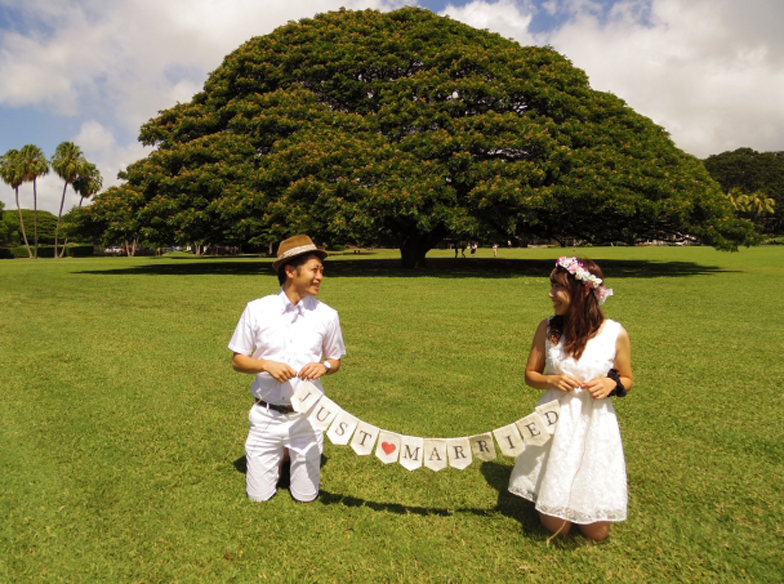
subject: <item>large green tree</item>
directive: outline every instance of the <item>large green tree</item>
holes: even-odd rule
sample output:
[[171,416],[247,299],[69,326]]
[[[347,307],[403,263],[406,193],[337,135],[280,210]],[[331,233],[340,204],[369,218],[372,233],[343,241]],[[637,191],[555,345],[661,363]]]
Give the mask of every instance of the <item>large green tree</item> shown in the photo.
[[22,164],[20,152],[15,149],[11,149],[4,154],[0,160],[0,177],[3,181],[14,189],[19,222],[19,231],[21,234],[29,257],[32,258],[33,254],[28,241],[25,228],[21,205],[19,199],[19,186],[24,182],[24,178],[22,170]]
[[752,208],[745,211],[765,211],[765,198],[773,199],[774,205],[767,205],[768,213],[757,213],[756,221],[766,232],[784,234],[784,152],[758,152],[750,148],[740,148],[733,151],[728,151],[706,158],[704,163],[711,176],[719,183],[725,192],[729,194],[735,189],[736,196],[746,197]]
[[37,185],[37,179],[49,173],[49,163],[41,149],[37,146],[33,144],[27,144],[21,148],[19,152],[22,176],[23,182],[31,182],[33,189],[33,209],[34,213],[33,217],[34,227],[34,248],[33,257],[38,258],[38,245],[39,241],[38,228]]
[[142,201],[137,218],[150,238],[274,243],[296,232],[307,232],[321,242],[396,242],[407,267],[423,263],[426,252],[445,237],[532,235],[557,239],[577,238],[592,243],[671,237],[692,238],[728,250],[753,240],[751,224],[734,218],[731,205],[699,160],[678,150],[663,130],[612,95],[592,90],[585,74],[551,48],[528,47],[417,8],[405,8],[390,13],[337,11],[283,26],[267,36],[254,38],[229,55],[192,100],[165,111],[141,128],[140,140],[156,149],[122,175]]

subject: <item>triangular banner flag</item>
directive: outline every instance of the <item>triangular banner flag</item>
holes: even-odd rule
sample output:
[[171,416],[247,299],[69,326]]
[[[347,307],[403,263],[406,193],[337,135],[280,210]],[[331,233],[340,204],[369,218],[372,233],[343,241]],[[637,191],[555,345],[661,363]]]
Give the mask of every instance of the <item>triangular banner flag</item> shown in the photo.
[[329,426],[341,409],[338,405],[326,396],[322,396],[316,405],[310,410],[309,418],[313,427],[318,430],[325,431]]
[[336,445],[347,445],[359,422],[358,419],[344,410],[341,410],[337,415],[330,426],[327,435],[332,443]]
[[524,451],[525,445],[515,424],[514,423],[492,431],[495,437],[501,451],[505,456],[516,457]]
[[399,464],[408,470],[412,471],[422,466],[424,453],[424,441],[422,437],[401,436],[400,449]]
[[470,443],[467,437],[461,438],[452,438],[447,440],[447,449],[450,466],[463,470],[471,464],[472,460],[472,456]]
[[536,407],[535,410],[545,421],[547,430],[550,435],[554,434],[559,417],[560,407],[560,403],[558,399],[554,399]]
[[316,403],[317,403],[324,394],[320,389],[309,381],[305,381],[299,385],[297,389],[291,398],[291,405],[295,412],[302,413],[306,413]]
[[393,463],[398,460],[400,449],[401,435],[381,430],[379,434],[377,446],[375,453],[378,459],[387,464]]
[[424,439],[424,465],[428,468],[434,471],[439,471],[445,469],[448,465],[447,441],[442,439]]
[[377,438],[380,432],[379,428],[360,420],[354,433],[350,445],[357,455],[368,455],[372,453]]
[[515,423],[523,438],[525,443],[535,445],[543,445],[551,438],[546,428],[546,423],[536,411],[527,416],[515,422]]
[[474,458],[484,461],[490,461],[495,459],[496,455],[494,443],[491,433],[485,433],[469,437],[469,441]]

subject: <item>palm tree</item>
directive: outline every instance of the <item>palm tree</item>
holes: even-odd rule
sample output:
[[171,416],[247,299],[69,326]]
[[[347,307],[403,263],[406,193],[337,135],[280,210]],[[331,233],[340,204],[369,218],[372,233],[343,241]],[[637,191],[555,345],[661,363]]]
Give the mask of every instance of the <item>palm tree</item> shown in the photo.
[[33,182],[34,214],[34,253],[33,257],[38,258],[37,204],[37,178],[48,174],[49,170],[49,163],[41,149],[33,144],[26,144],[20,151],[21,167],[23,182]]
[[[58,253],[59,232],[63,209],[68,185],[74,183],[82,172],[86,161],[80,148],[72,142],[66,141],[59,144],[51,160],[51,167],[64,182],[64,186],[61,199],[55,233],[54,258],[62,257]],[[65,246],[62,247],[64,252]]]
[[[75,191],[80,197],[78,206],[81,208],[84,200],[89,198],[99,192],[102,186],[102,177],[96,165],[85,160],[79,174],[72,184]],[[62,257],[65,251],[66,240],[63,245],[60,257]]]
[[15,193],[15,198],[19,216],[20,228],[29,258],[33,257],[26,234],[23,217],[19,201],[19,186],[24,182],[21,170],[21,156],[19,151],[15,149],[11,149],[4,154],[0,159],[0,179],[14,189]]
[[79,206],[80,208],[84,200],[89,198],[99,192],[102,186],[102,177],[95,164],[85,161],[85,165],[77,178],[73,183],[73,187],[80,197]]

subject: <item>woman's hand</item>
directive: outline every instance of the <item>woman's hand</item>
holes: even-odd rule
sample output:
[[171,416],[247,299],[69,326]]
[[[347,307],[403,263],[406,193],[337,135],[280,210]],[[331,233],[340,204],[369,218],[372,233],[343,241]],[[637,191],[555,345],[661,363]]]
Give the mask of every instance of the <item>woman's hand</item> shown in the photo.
[[553,388],[568,393],[581,386],[581,382],[575,378],[567,374],[547,375],[549,385]]
[[609,396],[616,386],[616,382],[611,378],[604,376],[600,376],[589,381],[582,386],[584,390],[588,391],[594,400],[603,399]]

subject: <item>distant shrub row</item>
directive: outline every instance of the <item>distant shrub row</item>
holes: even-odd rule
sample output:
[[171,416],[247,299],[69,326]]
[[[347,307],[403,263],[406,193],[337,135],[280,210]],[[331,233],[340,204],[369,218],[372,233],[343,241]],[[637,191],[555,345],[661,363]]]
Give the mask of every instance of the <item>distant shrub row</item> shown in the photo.
[[[94,255],[94,247],[91,245],[68,245],[66,248],[66,256],[73,257],[87,257]],[[26,247],[22,245],[11,248],[0,248],[0,259],[27,258],[28,254]],[[38,257],[45,258],[54,258],[54,246],[48,245],[39,245],[38,252]]]

